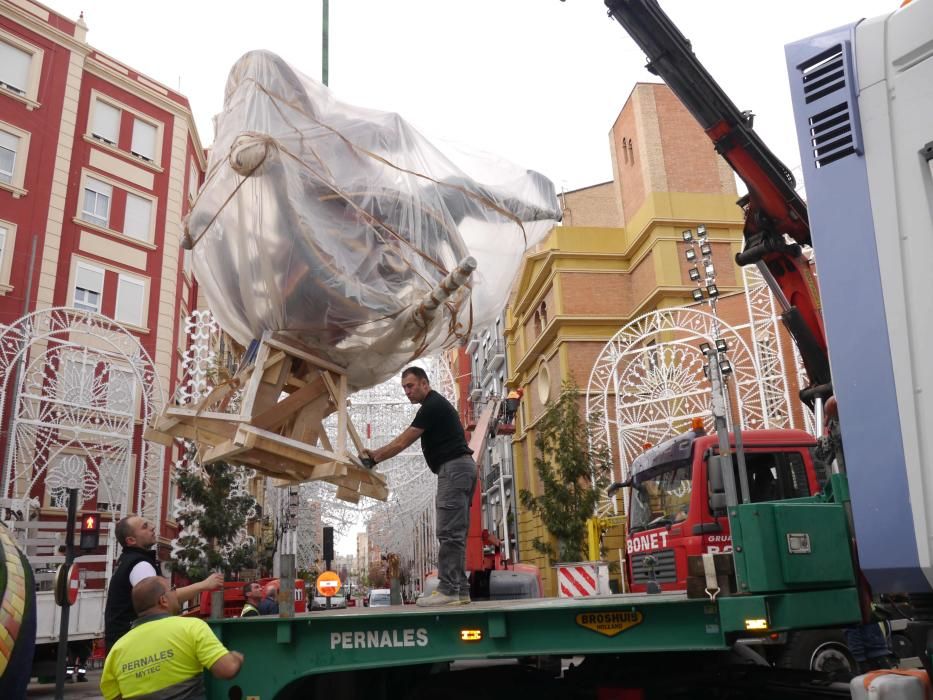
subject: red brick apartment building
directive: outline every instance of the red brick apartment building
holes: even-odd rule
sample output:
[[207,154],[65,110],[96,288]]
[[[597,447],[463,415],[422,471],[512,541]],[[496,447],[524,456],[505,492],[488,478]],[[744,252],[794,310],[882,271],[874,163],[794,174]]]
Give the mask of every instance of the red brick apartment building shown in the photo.
[[[171,396],[181,372],[181,355],[185,342],[185,318],[196,302],[196,286],[179,245],[183,222],[205,173],[205,156],[186,97],[97,50],[86,42],[87,27],[81,17],[76,22],[30,0],[0,0],[0,332],[28,313],[70,306],[101,314],[121,324],[151,358],[163,403]],[[130,393],[134,407],[132,447],[122,467],[128,472],[124,486],[110,484],[106,494],[86,482],[81,507],[93,509],[119,500],[122,514],[139,508],[134,481],[141,479],[138,455],[143,449],[139,387]],[[104,409],[116,375],[99,376],[101,371],[61,362],[59,382],[73,385],[71,402]],[[5,415],[0,450],[4,482],[14,482],[3,496],[16,495],[16,482],[29,472],[21,463],[13,475],[11,461],[34,458],[33,473],[40,472],[50,450],[7,450],[11,412],[15,412],[11,380],[3,398]],[[43,477],[19,493],[39,499],[44,510],[62,506],[51,500]],[[161,478],[155,515],[162,524],[170,517],[169,478]],[[56,458],[76,460],[79,447],[60,448]],[[87,456],[88,471],[99,469],[94,457]],[[167,476],[170,454],[160,458]],[[102,472],[93,474],[100,487],[105,480]]]

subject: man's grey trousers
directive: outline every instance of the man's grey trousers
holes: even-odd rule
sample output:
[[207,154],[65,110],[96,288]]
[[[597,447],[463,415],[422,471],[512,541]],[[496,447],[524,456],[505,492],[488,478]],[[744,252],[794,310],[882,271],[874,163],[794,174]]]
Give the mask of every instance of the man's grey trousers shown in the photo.
[[466,555],[466,541],[469,527],[470,509],[477,480],[477,467],[472,457],[466,455],[443,463],[439,469],[436,499],[436,525],[439,544],[438,565],[439,591],[446,595],[465,597],[469,595],[469,584],[465,573]]

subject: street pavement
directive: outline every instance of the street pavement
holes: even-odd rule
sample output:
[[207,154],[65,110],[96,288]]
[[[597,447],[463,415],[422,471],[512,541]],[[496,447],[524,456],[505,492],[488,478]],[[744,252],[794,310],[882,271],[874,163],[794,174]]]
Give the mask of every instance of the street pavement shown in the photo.
[[[101,669],[91,669],[87,673],[88,683],[65,683],[63,697],[69,700],[89,700],[102,698],[99,688]],[[55,700],[55,683],[41,683],[32,682],[28,688],[26,697],[30,700]]]

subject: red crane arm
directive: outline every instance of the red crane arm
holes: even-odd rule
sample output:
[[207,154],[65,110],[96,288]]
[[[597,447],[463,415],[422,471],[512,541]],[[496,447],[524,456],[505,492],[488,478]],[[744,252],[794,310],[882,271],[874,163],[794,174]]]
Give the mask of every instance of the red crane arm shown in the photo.
[[806,204],[796,192],[794,176],[767,147],[753,129],[751,113],[739,111],[695,56],[689,42],[660,8],[656,0],[605,0],[610,15],[620,23],[647,55],[649,71],[661,77],[698,121],[720,154],[747,186],[749,193],[738,202],[745,212],[744,249],[735,257],[739,265],[757,264],[782,307],[782,319],[797,344],[809,378],[809,387],[800,393],[809,404],[816,395],[831,395],[829,364],[818,289],[812,267],[800,247],[811,242]]

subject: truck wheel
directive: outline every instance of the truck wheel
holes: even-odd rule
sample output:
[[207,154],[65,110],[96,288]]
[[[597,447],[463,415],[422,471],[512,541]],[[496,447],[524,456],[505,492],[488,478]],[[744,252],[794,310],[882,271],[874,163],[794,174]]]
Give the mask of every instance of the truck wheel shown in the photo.
[[777,665],[782,668],[816,671],[850,678],[857,674],[857,665],[848,648],[841,630],[807,630],[791,633],[779,659]]

